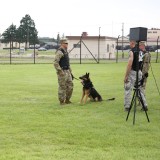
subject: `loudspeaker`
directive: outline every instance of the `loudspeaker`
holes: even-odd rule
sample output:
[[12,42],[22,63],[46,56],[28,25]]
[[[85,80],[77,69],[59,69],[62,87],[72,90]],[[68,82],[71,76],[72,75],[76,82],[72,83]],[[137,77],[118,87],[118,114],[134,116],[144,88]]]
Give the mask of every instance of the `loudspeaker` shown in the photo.
[[130,40],[139,41],[147,41],[147,28],[139,27],[135,28],[130,28]]

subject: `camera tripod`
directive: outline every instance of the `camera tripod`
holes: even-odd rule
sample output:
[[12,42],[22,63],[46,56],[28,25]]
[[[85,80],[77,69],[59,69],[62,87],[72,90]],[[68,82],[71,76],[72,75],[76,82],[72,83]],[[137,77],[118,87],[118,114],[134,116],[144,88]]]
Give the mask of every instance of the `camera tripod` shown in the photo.
[[144,110],[147,118],[148,122],[150,122],[147,112],[147,108],[144,103],[143,101],[142,94],[140,89],[141,85],[140,86],[138,81],[139,77],[138,79],[139,71],[139,41],[137,41],[137,43],[135,55],[137,56],[136,59],[137,60],[136,63],[136,80],[135,85],[133,90],[134,90],[133,96],[131,102],[128,112],[126,119],[126,121],[127,121],[131,110],[134,104],[134,113],[133,120],[133,124],[135,124],[135,118],[137,103],[137,97],[142,106],[142,110]]
[[144,105],[144,104],[141,93],[139,86],[138,85],[138,89],[137,86],[135,86],[134,90],[133,88],[134,91],[130,106],[128,112],[126,119],[126,121],[127,121],[131,110],[133,106],[134,103],[134,111],[133,124],[135,124],[135,117],[137,104],[136,98],[137,100],[137,97],[142,106],[142,110],[145,111],[145,112],[148,122],[150,122],[147,112],[147,109]]

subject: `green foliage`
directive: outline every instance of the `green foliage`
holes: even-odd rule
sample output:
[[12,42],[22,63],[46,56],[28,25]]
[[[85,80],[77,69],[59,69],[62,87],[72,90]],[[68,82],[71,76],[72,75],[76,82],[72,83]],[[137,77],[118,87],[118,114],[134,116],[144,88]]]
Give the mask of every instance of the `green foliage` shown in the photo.
[[[140,107],[137,105],[136,120],[135,126],[132,124],[133,114],[133,108],[127,123],[125,120],[127,114],[124,110],[123,105],[123,80],[126,67],[126,63],[111,64],[72,64],[73,76],[78,77],[86,72],[90,72],[91,79],[96,89],[102,96],[105,101],[94,103],[89,102],[85,105],[80,105],[79,102],[81,97],[82,87],[80,81],[74,79],[74,90],[72,100],[73,103],[62,107],[59,104],[57,96],[57,77],[53,65],[1,65],[0,92],[0,147],[0,159],[4,160],[76,160],[145,160],[159,160],[160,156],[159,152],[160,146],[160,120],[159,97],[152,73],[149,73],[149,77],[147,87],[146,94],[148,102],[150,123],[148,123],[144,112],[140,111]],[[158,83],[160,81],[159,68],[159,64],[153,63],[152,67]],[[116,97],[115,101],[106,101],[106,99]]]
[[26,14],[25,17],[22,18],[20,22],[20,25],[17,29],[16,26],[12,24],[12,25],[7,28],[2,35],[3,37],[2,43],[3,41],[3,43],[7,43],[11,42],[12,44],[12,49],[13,47],[13,42],[17,42],[19,43],[26,42],[26,49],[27,47],[27,43],[29,42],[30,44],[34,44],[38,43],[38,32],[36,28],[35,29],[35,25],[34,20],[31,19],[30,15]]
[[28,40],[31,44],[35,44],[38,40],[38,37],[37,36],[38,32],[35,27],[35,23],[34,20],[31,19],[30,15],[26,14],[25,17],[22,18],[20,22],[21,26],[20,24],[20,30],[21,30],[23,34],[21,34],[25,37],[25,41],[27,44]]
[[[13,43],[16,39],[16,26],[12,24],[13,25],[10,25],[2,35],[4,39],[2,41],[3,43],[7,43],[11,42],[13,44]],[[11,46],[13,47],[13,45]]]

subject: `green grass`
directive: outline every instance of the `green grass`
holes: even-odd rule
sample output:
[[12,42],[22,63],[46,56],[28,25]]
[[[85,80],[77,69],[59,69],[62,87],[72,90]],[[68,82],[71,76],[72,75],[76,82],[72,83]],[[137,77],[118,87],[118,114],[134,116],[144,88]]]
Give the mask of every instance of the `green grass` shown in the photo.
[[[124,95],[123,82],[124,74],[126,67],[126,63],[110,64],[72,64],[73,75],[77,77],[89,71],[93,83],[98,92],[102,95],[104,101],[95,103],[88,102],[86,105],[79,105],[82,87],[79,80],[74,80],[74,90],[72,98],[72,104],[63,107],[59,105],[57,94],[57,79],[55,71],[52,64],[42,65],[0,65],[0,160],[160,160],[160,105],[159,96],[152,73],[150,71],[148,81],[146,94],[149,108],[148,115],[150,119],[150,123],[148,123],[145,113],[137,106],[136,118],[135,125],[133,125],[133,108],[131,111],[128,121],[125,121],[127,114],[124,110],[123,105],[123,93]],[[152,69],[157,81],[158,86],[160,89],[160,65],[156,63],[152,63]],[[115,101],[105,101],[108,98],[116,97]]]

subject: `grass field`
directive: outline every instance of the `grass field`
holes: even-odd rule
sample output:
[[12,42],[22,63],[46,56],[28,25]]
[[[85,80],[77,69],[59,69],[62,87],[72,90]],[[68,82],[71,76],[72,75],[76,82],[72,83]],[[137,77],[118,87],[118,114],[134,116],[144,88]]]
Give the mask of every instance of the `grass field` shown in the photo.
[[[145,113],[141,111],[139,106],[137,106],[135,125],[133,125],[133,108],[131,111],[128,121],[126,121],[127,112],[124,112],[123,103],[124,92],[123,85],[124,74],[126,67],[126,62],[121,63],[97,64],[72,64],[73,76],[78,77],[86,72],[90,72],[91,79],[96,89],[102,96],[105,101],[94,103],[89,102],[85,105],[79,105],[82,87],[79,80],[74,80],[74,90],[72,98],[73,103],[63,107],[59,105],[57,97],[57,79],[55,71],[52,64],[42,64],[0,65],[0,160],[160,160],[160,96],[157,90],[152,72],[150,70],[146,95],[149,109],[148,114],[151,123],[148,123]],[[160,87],[160,65],[157,63],[152,63],[152,67],[159,89]],[[116,97],[115,101],[106,101],[106,99]]]

